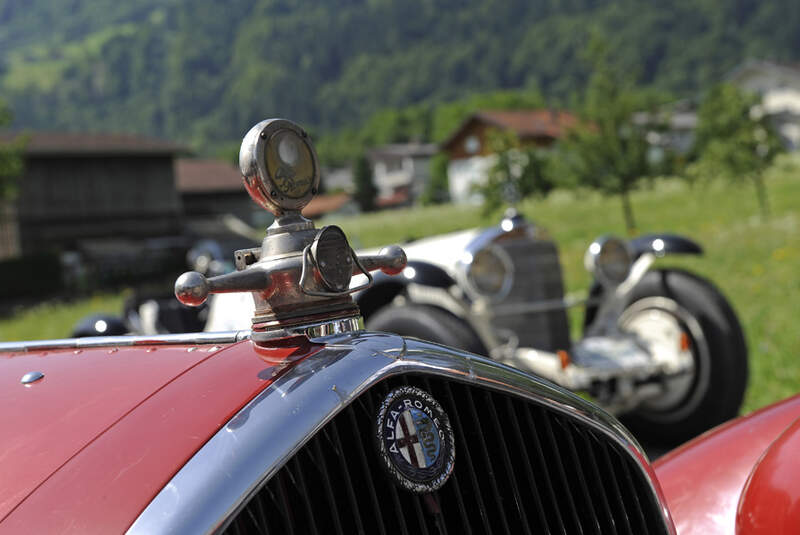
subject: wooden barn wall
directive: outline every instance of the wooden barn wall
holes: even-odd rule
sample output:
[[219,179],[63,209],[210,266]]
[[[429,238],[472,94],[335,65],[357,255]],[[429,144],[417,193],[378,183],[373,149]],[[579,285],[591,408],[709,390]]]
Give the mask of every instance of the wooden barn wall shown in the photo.
[[0,203],[0,260],[17,257],[20,253],[18,225],[17,222],[15,206],[11,203]]
[[181,208],[180,199],[175,189],[172,156],[137,156],[127,157],[68,157],[28,158],[17,201],[17,209],[21,247],[25,254],[43,248],[59,248],[72,246],[77,240],[89,238],[140,237],[159,236],[178,232]]

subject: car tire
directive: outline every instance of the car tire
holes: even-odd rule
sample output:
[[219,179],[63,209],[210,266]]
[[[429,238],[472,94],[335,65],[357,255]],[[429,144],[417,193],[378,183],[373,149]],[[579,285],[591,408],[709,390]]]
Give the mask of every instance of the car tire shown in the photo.
[[384,307],[373,314],[366,324],[367,330],[388,332],[429,341],[483,355],[488,353],[485,347],[473,329],[465,322],[454,315],[444,310],[433,306],[413,305]]
[[627,309],[650,298],[663,298],[678,305],[680,312],[677,317],[688,314],[684,319],[695,326],[694,330],[686,328],[696,368],[688,390],[682,403],[654,410],[641,406],[620,418],[644,443],[666,447],[679,444],[737,415],[743,401],[748,378],[748,351],[742,328],[732,307],[719,290],[709,281],[686,271],[674,269],[650,271],[633,290]]

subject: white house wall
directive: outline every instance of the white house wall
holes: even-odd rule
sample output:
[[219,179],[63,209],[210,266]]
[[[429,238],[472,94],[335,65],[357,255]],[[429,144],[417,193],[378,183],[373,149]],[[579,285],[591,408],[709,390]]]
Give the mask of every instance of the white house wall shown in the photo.
[[398,188],[405,187],[410,187],[412,192],[412,198],[417,198],[422,192],[430,179],[430,170],[431,156],[405,156],[400,160],[401,164],[399,168],[389,169],[385,160],[378,160],[373,167],[373,178],[379,197],[391,197]]
[[476,186],[484,185],[487,181],[489,171],[496,161],[496,154],[486,156],[475,156],[470,158],[451,160],[448,165],[448,176],[450,197],[453,203],[468,203],[477,204],[482,201],[482,196],[474,190]]
[[404,157],[401,161],[401,165],[399,169],[389,170],[385,162],[381,161],[376,163],[373,170],[374,179],[374,183],[378,190],[378,197],[389,197],[395,192],[396,188],[411,185],[414,180],[414,163],[412,157]]

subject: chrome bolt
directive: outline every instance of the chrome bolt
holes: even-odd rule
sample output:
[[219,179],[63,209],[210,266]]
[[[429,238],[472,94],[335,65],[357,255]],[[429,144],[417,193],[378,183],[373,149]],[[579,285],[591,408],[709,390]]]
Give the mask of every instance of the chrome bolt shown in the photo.
[[23,384],[28,385],[44,378],[44,373],[37,371],[27,372],[21,379],[20,382]]

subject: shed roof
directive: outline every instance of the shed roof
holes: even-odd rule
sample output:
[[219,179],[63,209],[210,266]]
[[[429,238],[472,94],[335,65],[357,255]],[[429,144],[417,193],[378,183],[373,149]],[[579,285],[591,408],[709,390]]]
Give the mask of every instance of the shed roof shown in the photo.
[[109,156],[132,155],[171,155],[190,152],[187,148],[176,143],[159,139],[130,134],[99,133],[48,132],[42,131],[24,132],[0,131],[0,143],[8,143],[22,136],[26,139],[24,153],[28,156],[83,156],[90,155]]
[[179,158],[176,162],[176,185],[180,193],[196,193],[230,191],[239,191],[246,195],[240,170],[233,165],[223,160],[207,159]]
[[[225,161],[212,159],[181,158],[176,161],[176,185],[181,194],[191,194],[229,192],[240,192],[244,195],[248,195],[243,185],[242,176],[238,168]],[[340,209],[351,200],[351,196],[345,192],[326,195],[319,195],[313,198],[310,202],[301,212],[307,217],[318,217]]]
[[326,195],[319,195],[313,198],[306,207],[302,210],[302,214],[306,217],[316,218],[329,213],[335,212],[340,209],[352,199],[350,195],[344,192]]

